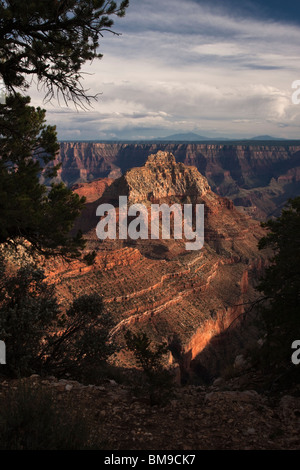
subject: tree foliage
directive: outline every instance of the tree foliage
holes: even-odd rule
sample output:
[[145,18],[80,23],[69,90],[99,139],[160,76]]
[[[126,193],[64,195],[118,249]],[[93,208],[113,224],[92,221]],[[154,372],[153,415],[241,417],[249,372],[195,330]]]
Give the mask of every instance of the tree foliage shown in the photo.
[[72,101],[78,104],[91,100],[81,83],[82,74],[81,67],[87,61],[102,57],[98,50],[99,44],[99,39],[105,31],[113,32],[114,16],[123,17],[130,1],[124,0],[118,2],[107,0],[1,0],[0,5],[0,74],[9,92],[22,88],[28,88],[32,77],[36,77],[39,83],[44,84],[46,91],[46,97],[50,99],[57,93],[62,95],[66,102]]
[[269,352],[269,364],[291,363],[291,344],[295,339],[299,339],[300,327],[300,196],[290,200],[282,212],[281,216],[274,220],[270,220],[262,225],[268,229],[268,234],[259,241],[259,249],[272,248],[273,255],[257,288],[263,294],[265,299],[262,310],[262,316],[267,333],[267,339],[265,347]]
[[[6,102],[0,105],[0,243],[28,240],[31,248],[48,256],[58,254],[68,257],[78,257],[84,247],[84,242],[79,231],[74,237],[68,236],[84,205],[84,199],[73,193],[65,185],[53,183],[49,189],[39,181],[41,176],[50,178],[55,176],[58,167],[51,165],[45,170],[46,165],[55,159],[55,154],[59,149],[55,126],[47,126],[45,122],[45,110],[29,106],[30,98],[21,96],[16,90],[26,90],[34,77],[45,86],[46,98],[51,99],[55,94],[63,96],[66,103],[70,101],[79,104],[91,100],[81,83],[81,67],[86,61],[102,57],[98,50],[99,39],[105,31],[111,31],[114,16],[124,16],[129,0],[118,2],[110,0],[30,0],[25,2],[18,0],[0,0],[0,77],[8,92]],[[90,255],[88,262],[93,261]]]
[[63,407],[59,405],[54,392],[40,385],[34,383],[28,384],[20,382],[12,389],[10,388],[3,393],[1,397],[0,420],[0,450],[77,450],[90,449],[90,434],[87,425],[82,419],[82,415],[78,412],[74,412],[69,400],[65,401]]
[[101,374],[101,369],[108,359],[116,350],[115,346],[110,340],[109,335],[111,330],[114,325],[112,321],[111,316],[104,312],[102,298],[97,294],[91,294],[89,295],[83,295],[74,300],[67,312],[61,320],[60,330],[49,338],[49,340],[44,351],[46,356],[45,367],[54,373],[59,375],[69,373],[74,377],[84,380],[91,377],[97,381],[97,374]]
[[7,363],[0,371],[13,376],[23,376],[34,372],[39,373],[46,372],[61,375],[67,373],[82,377],[91,370],[99,368],[115,350],[113,344],[109,342],[109,335],[112,324],[111,318],[104,312],[102,298],[96,294],[84,295],[75,299],[64,314],[55,296],[55,286],[47,284],[43,270],[33,265],[25,265],[12,274],[3,268],[4,264],[2,259],[0,274],[0,337],[6,344]]
[[167,344],[163,343],[158,345],[154,348],[150,340],[146,334],[141,332],[134,334],[128,330],[125,335],[126,343],[129,350],[133,352],[138,362],[139,362],[146,374],[150,374],[156,371],[162,367],[162,361],[163,357],[169,350]]
[[137,362],[142,368],[147,381],[146,388],[149,395],[151,405],[165,405],[171,397],[174,380],[173,374],[165,367],[164,360],[167,353],[170,351],[167,343],[161,343],[157,345],[153,345],[147,334],[143,332],[133,333],[128,330],[125,335],[125,339],[127,347],[134,355]]
[[47,256],[58,254],[71,258],[80,256],[81,251],[84,247],[84,240],[79,232],[73,238],[69,234],[75,220],[79,215],[84,205],[85,200],[74,193],[62,183],[53,183],[49,189],[39,181],[42,174],[49,178],[55,176],[58,166],[47,166],[49,162],[53,161],[59,147],[57,142],[55,126],[45,125],[45,111],[41,109],[30,106],[30,99],[17,94],[8,97],[5,104],[0,104],[0,177],[0,243],[15,243],[26,239],[30,244],[29,249]]
[[19,269],[14,275],[10,275],[2,268],[0,280],[0,337],[6,343],[7,363],[1,372],[6,372],[11,375],[25,375],[37,370],[38,359],[41,346],[41,341],[47,330],[55,325],[59,310],[55,296],[53,287],[47,287],[44,282],[44,275],[41,269],[31,266],[27,266]]
[[[0,83],[4,83],[7,93],[6,100],[0,103],[0,244],[22,244],[34,254],[39,253],[46,256],[61,255],[67,258],[80,257],[85,244],[80,232],[71,237],[70,232],[84,205],[85,198],[81,198],[62,183],[53,182],[59,167],[53,163],[59,149],[55,126],[46,125],[45,110],[30,106],[30,98],[18,93],[28,89],[33,79],[44,87],[46,99],[62,96],[67,105],[70,101],[76,104],[89,103],[91,98],[81,84],[83,63],[103,56],[98,52],[99,40],[105,31],[112,32],[113,16],[123,17],[130,1],[94,0],[0,0]],[[92,367],[96,360],[105,361],[112,348],[106,341],[109,327],[109,319],[103,315],[102,300],[96,296],[76,299],[62,322],[53,289],[46,284],[43,271],[34,265],[22,268],[14,274],[6,273],[4,263],[0,259],[0,336],[7,346],[8,371],[23,374],[41,367],[80,367],[84,364]],[[88,254],[86,261],[92,264],[95,252]],[[50,183],[46,185],[41,183],[41,177]],[[60,330],[57,334],[58,320],[60,320]]]
[[79,231],[74,237],[68,236],[84,205],[84,199],[73,193],[63,184],[52,184],[49,189],[40,182],[41,175],[50,178],[55,176],[58,167],[49,165],[46,171],[45,166],[55,159],[55,154],[59,149],[55,126],[47,126],[45,122],[45,110],[29,106],[30,98],[21,96],[16,90],[28,88],[33,76],[45,86],[46,97],[53,98],[55,91],[63,96],[66,102],[72,101],[79,104],[90,99],[81,83],[81,67],[85,62],[103,56],[98,52],[99,40],[104,31],[111,31],[114,16],[124,16],[129,0],[118,2],[107,0],[30,0],[26,2],[18,0],[0,0],[0,75],[8,91],[6,102],[0,105],[0,243],[28,240],[31,248],[48,256],[58,254],[68,257],[78,257],[85,244]]

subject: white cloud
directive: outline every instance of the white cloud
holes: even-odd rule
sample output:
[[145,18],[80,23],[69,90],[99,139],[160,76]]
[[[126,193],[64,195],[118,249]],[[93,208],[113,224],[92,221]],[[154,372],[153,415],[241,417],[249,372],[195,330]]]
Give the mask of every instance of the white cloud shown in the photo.
[[[138,135],[144,137],[164,135],[178,131],[198,130],[209,135],[248,136],[264,133],[286,137],[297,138],[300,121],[300,108],[291,103],[292,82],[300,77],[298,73],[300,54],[300,28],[273,21],[265,22],[259,19],[237,18],[223,8],[204,7],[191,1],[167,0],[163,2],[156,0],[132,0],[126,17],[117,22],[116,29],[122,31],[122,37],[108,35],[101,41],[102,60],[85,67],[85,71],[94,73],[85,77],[84,86],[94,93],[103,92],[92,111],[84,113],[69,110],[63,113],[47,106],[52,111],[48,116],[49,122],[57,123],[60,139],[67,133],[69,138],[74,128],[74,139],[80,133],[81,138],[97,138],[101,135],[119,135],[118,132],[126,131],[128,136]],[[40,95],[32,91],[34,105],[40,103]]]

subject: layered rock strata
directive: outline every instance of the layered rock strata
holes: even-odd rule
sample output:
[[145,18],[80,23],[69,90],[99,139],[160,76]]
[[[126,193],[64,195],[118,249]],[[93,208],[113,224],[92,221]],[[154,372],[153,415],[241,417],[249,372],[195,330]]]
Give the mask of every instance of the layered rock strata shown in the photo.
[[[107,186],[95,182],[75,188],[89,196],[88,209],[95,209],[100,203],[109,201],[117,206],[118,196],[127,196],[130,203],[140,202],[149,208],[152,201],[158,202],[204,204],[205,218],[204,224],[205,242],[201,250],[187,251],[182,240],[98,240],[95,231],[97,220],[95,214],[89,219],[86,212],[76,225],[83,230],[88,242],[88,248],[97,250],[94,266],[86,266],[78,262],[48,266],[49,281],[56,283],[60,301],[67,305],[74,296],[89,292],[97,292],[103,295],[106,310],[114,318],[116,325],[110,334],[124,347],[124,334],[128,329],[145,331],[154,341],[171,340],[175,337],[180,339],[186,371],[216,334],[223,331],[244,312],[244,304],[256,298],[254,285],[264,263],[263,255],[257,251],[257,243],[264,233],[259,223],[235,209],[232,201],[217,195],[212,191],[207,180],[196,168],[177,163],[173,155],[167,152],[159,152],[149,156],[145,166],[129,170],[121,177]],[[119,356],[119,363],[125,366],[130,365],[130,358],[125,349]],[[171,362],[176,360],[170,356]]]
[[272,215],[278,215],[283,205],[289,197],[294,197],[300,193],[300,146],[280,143],[265,145],[244,144],[172,143],[136,143],[61,142],[60,152],[57,157],[57,163],[62,163],[58,178],[70,185],[80,182],[88,182],[104,177],[117,178],[133,167],[140,167],[144,165],[149,155],[162,151],[171,152],[175,157],[177,162],[195,166],[203,176],[207,178],[212,189],[220,195],[228,197],[243,211],[258,219],[263,220]]

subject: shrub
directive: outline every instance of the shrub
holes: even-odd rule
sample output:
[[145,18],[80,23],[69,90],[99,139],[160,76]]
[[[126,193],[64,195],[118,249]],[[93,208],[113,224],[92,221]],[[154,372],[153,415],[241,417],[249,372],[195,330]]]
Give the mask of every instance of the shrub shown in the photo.
[[25,375],[37,370],[40,366],[39,361],[39,354],[42,340],[48,328],[53,326],[56,320],[59,311],[53,287],[46,286],[44,281],[45,277],[42,270],[31,265],[19,269],[16,274],[9,276],[3,268],[0,277],[0,339],[6,343],[6,352],[7,356],[5,370],[9,375]]
[[20,268],[14,275],[8,275],[4,269],[0,269],[0,339],[6,343],[6,365],[1,367],[1,371],[11,376],[25,376],[35,372],[40,374],[44,372],[62,374],[70,373],[81,378],[90,374],[96,375],[96,371],[101,369],[102,365],[106,363],[108,358],[115,350],[114,346],[109,340],[109,332],[113,325],[110,316],[104,313],[102,298],[98,294],[84,295],[74,300],[67,312],[63,315],[55,296],[54,286],[50,286],[46,283],[44,272],[32,264]]
[[259,241],[259,249],[269,248],[273,251],[270,263],[256,289],[264,295],[262,304],[260,308],[261,320],[265,329],[265,341],[260,351],[260,362],[268,370],[278,372],[280,368],[287,371],[294,369],[291,359],[291,346],[293,341],[297,339],[300,328],[300,271],[299,267],[300,255],[300,246],[299,242],[300,230],[300,197],[290,200],[277,219],[272,219],[262,225],[268,229],[268,234]]
[[149,396],[151,406],[152,405],[165,405],[172,395],[172,390],[174,383],[174,378],[172,373],[164,367],[164,357],[169,350],[168,345],[164,343],[158,345],[154,347],[147,335],[141,332],[135,334],[129,331],[127,331],[125,335],[126,344],[129,350],[133,352],[136,360],[142,368],[146,378],[146,389]]
[[82,419],[79,415],[72,413],[66,411],[66,407],[59,409],[57,404],[51,391],[21,383],[16,390],[10,390],[2,400],[0,412],[0,450],[76,450],[88,448],[88,430]]
[[113,325],[112,319],[108,314],[104,312],[102,298],[97,294],[84,295],[76,299],[68,310],[62,323],[62,330],[51,337],[47,345],[46,350],[48,356],[46,362],[46,366],[50,371],[58,373],[60,375],[68,372],[73,376],[84,381],[89,380],[92,376],[94,383],[98,376],[106,370],[105,366],[109,357],[114,353],[116,348],[109,338],[109,334]]

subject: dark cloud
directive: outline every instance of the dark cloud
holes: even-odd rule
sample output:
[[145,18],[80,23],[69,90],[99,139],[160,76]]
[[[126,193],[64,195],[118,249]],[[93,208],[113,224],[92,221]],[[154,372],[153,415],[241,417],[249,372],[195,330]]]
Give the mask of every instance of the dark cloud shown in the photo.
[[210,0],[192,0],[195,4],[207,7],[213,9],[221,9],[227,12],[232,16],[243,18],[247,18],[258,19],[268,21],[285,22],[300,25],[300,3],[295,0],[225,0],[214,0],[213,2]]

